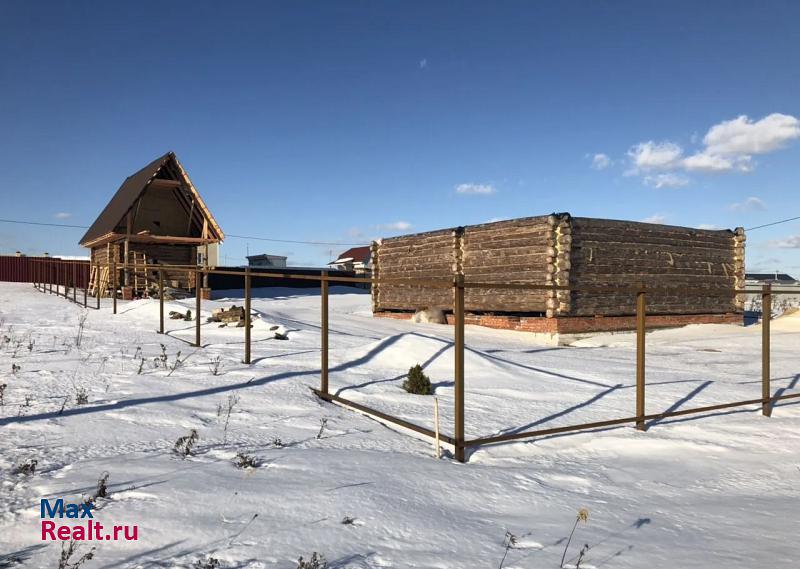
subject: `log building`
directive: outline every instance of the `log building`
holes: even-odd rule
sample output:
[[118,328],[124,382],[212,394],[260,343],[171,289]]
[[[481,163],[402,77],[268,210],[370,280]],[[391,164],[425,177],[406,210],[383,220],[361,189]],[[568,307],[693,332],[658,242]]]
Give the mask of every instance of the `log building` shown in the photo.
[[[224,238],[224,234],[173,152],[169,152],[127,178],[80,241],[80,245],[91,249],[91,265],[90,294],[108,295],[113,281],[110,271],[112,263],[129,265],[129,268],[117,270],[116,280],[124,298],[131,298],[142,294],[154,285],[156,265],[177,265],[208,266],[209,247],[216,247]],[[193,273],[179,270],[168,270],[163,272],[166,284],[171,287],[188,289],[196,286]]]
[[[624,286],[694,287],[697,293],[650,294],[647,301],[648,327],[710,322],[742,323],[743,297],[704,293],[703,289],[744,287],[744,230],[705,230],[646,223],[574,217],[563,213],[440,230],[379,240],[372,244],[373,278],[449,279],[462,274],[467,282],[547,284],[578,286]],[[635,329],[635,295],[628,292],[595,293],[568,291],[488,289],[466,288],[465,297],[466,323],[549,334]],[[435,307],[447,310],[453,308],[453,290],[401,284],[372,283],[372,309],[376,316],[407,318],[416,310]]]

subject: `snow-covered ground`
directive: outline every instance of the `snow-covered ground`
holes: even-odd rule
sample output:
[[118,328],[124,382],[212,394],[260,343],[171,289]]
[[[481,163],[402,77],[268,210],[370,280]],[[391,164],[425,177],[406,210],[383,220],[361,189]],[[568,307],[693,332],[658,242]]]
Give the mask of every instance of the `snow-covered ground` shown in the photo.
[[[7,383],[0,420],[0,566],[57,567],[61,544],[41,541],[40,498],[61,498],[74,502],[91,493],[102,473],[108,472],[108,498],[98,498],[95,519],[105,524],[138,524],[138,542],[101,542],[85,567],[187,567],[213,556],[225,567],[297,567],[296,558],[320,551],[334,568],[498,568],[506,530],[518,537],[503,563],[506,568],[557,568],[579,508],[589,509],[588,523],[579,523],[565,559],[573,567],[584,544],[588,545],[581,568],[701,567],[795,567],[800,556],[795,515],[800,495],[800,405],[787,402],[776,407],[772,418],[762,417],[756,406],[663,420],[642,434],[629,425],[474,449],[467,464],[434,458],[431,441],[317,399],[310,391],[319,377],[319,298],[314,291],[267,290],[254,304],[253,365],[242,365],[243,330],[203,324],[203,348],[193,348],[194,322],[167,320],[169,334],[157,335],[158,303],[151,301],[120,302],[116,317],[106,301],[100,311],[88,310],[81,346],[75,344],[83,308],[25,285],[0,283],[0,383]],[[536,346],[525,334],[468,327],[466,363],[467,436],[473,437],[634,415],[635,342],[631,334],[599,335],[567,347]],[[331,391],[423,425],[433,426],[433,398],[406,394],[400,386],[410,365],[422,363],[437,389],[444,431],[452,434],[452,327],[371,318],[368,295],[337,287],[331,298]],[[647,412],[760,397],[760,328],[708,325],[648,333]],[[773,386],[785,394],[800,390],[799,319],[787,317],[773,322]],[[183,459],[173,452],[174,443],[193,429],[200,435],[193,455]],[[232,462],[239,451],[254,456],[261,464],[255,469],[238,469]],[[35,475],[13,474],[15,466],[37,459]],[[238,298],[204,303],[204,318],[215,307],[242,303]],[[167,310],[194,310],[194,299],[169,303]],[[273,324],[289,334],[286,341],[271,339]],[[154,367],[164,345],[168,369]],[[225,405],[234,404],[226,427]],[[178,351],[184,363],[172,370]],[[75,401],[84,389],[89,403]]]

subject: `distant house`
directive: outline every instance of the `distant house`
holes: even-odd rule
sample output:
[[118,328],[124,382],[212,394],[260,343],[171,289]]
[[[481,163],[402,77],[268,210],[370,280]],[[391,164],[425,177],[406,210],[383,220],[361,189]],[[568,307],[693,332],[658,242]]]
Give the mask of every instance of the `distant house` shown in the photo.
[[285,268],[287,265],[287,257],[285,256],[262,254],[257,255],[247,256],[248,262],[248,266],[262,268]]
[[762,285],[766,284],[779,285],[795,285],[800,284],[800,281],[785,273],[778,273],[777,271],[773,273],[746,273],[745,282],[749,285]]
[[340,254],[336,260],[328,263],[328,267],[340,270],[353,271],[360,274],[369,272],[370,268],[371,249],[368,245],[361,247],[354,247]]

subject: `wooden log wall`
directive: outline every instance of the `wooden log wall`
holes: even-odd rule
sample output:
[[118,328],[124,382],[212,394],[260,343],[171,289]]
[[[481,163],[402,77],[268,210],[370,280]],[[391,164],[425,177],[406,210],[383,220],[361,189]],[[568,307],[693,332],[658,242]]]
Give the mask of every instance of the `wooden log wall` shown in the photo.
[[[372,244],[373,278],[418,278],[451,279],[460,273],[469,282],[525,283],[544,284],[549,262],[555,260],[548,252],[546,245],[552,238],[553,231],[546,216],[540,216],[431,232],[376,241]],[[431,307],[451,309],[453,302],[452,290],[427,288],[412,285],[378,284],[372,286],[373,310],[415,310]],[[513,291],[489,288],[485,289],[467,289],[465,293],[465,309],[474,312],[545,312],[547,300],[546,291]]]
[[[437,231],[375,241],[372,246],[373,278],[421,278],[450,279],[461,273],[467,282],[548,284],[582,286],[653,286],[698,287],[697,293],[654,294],[648,297],[648,314],[689,314],[728,313],[742,310],[744,299],[729,296],[703,295],[702,288],[744,286],[745,273],[744,256],[745,238],[744,229],[713,231],[644,223],[572,217],[563,213]],[[629,293],[572,293],[564,291],[516,291],[468,288],[465,294],[465,309],[472,312],[545,314],[549,317],[630,315],[635,314],[635,297]],[[409,285],[374,284],[372,288],[373,311],[412,310],[429,307],[452,308],[452,291]]]
[[[424,279],[453,278],[456,253],[454,246],[455,229],[448,229],[413,235],[385,239],[373,243],[373,262],[374,278],[413,278]],[[394,310],[413,310],[432,307],[451,308],[453,301],[453,293],[451,289],[427,288],[417,285],[386,284],[373,287],[373,311]]]
[[[553,241],[553,229],[546,216],[540,216],[465,227],[460,245],[460,264],[455,269],[462,274],[467,282],[545,284],[554,259],[548,248]],[[549,291],[529,290],[476,289],[468,288],[465,292],[465,309],[474,312],[546,312]]]
[[108,265],[111,261],[115,259],[117,263],[122,263],[121,250],[119,246],[115,244],[107,244],[96,247],[91,250],[91,262],[94,264]]
[[[717,287],[733,287],[739,283],[744,284],[744,232],[702,230],[654,224],[584,218],[573,218],[571,222],[572,229],[569,283],[576,286],[635,285],[641,283],[652,286],[691,286],[700,289],[696,294],[679,293],[651,295],[647,301],[649,314],[678,314],[729,313],[738,310],[733,294],[723,297],[702,295],[702,288]],[[569,316],[628,315],[635,313],[635,297],[628,293],[611,294],[571,293]]]

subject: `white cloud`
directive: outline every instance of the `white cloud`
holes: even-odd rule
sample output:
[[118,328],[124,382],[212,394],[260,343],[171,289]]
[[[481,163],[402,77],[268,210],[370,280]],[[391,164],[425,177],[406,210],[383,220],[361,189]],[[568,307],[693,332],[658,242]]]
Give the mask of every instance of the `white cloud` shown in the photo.
[[740,212],[757,211],[762,211],[766,209],[766,206],[762,200],[756,197],[751,196],[746,199],[742,202],[734,203],[730,205],[730,209],[734,211]]
[[424,69],[427,68],[428,64],[428,60],[425,58],[424,58],[419,61],[419,67],[420,69]]
[[650,141],[640,143],[630,148],[627,153],[636,169],[646,171],[657,169],[667,169],[675,166],[681,156],[683,151],[681,147],[674,143],[666,141],[658,143]]
[[490,184],[463,183],[456,186],[455,189],[456,193],[467,195],[490,195],[496,193],[497,190]]
[[793,235],[782,239],[770,241],[769,244],[771,247],[778,248],[796,248],[800,249],[800,235]]
[[592,158],[592,168],[596,170],[603,170],[609,167],[612,162],[608,155],[601,153],[595,153]]
[[66,212],[58,212],[52,216],[56,219],[66,219],[70,218],[73,214]]
[[717,230],[721,229],[718,225],[714,224],[700,224],[699,226],[698,224],[698,229],[709,230]]
[[688,171],[711,172],[724,172],[736,169],[743,172],[751,171],[752,170],[750,157],[740,157],[735,160],[730,158],[701,152],[688,157],[684,159],[682,165]]
[[659,214],[655,214],[641,220],[641,222],[645,223],[660,224],[664,224],[666,221],[666,216]]
[[[774,112],[756,122],[745,115],[713,125],[702,139],[703,146],[686,156],[680,144],[669,141],[656,142],[652,140],[640,143],[630,148],[627,154],[632,166],[624,175],[643,175],[645,184],[657,187],[655,179],[647,175],[653,171],[670,172],[680,171],[710,173],[738,172],[745,173],[753,171],[755,167],[754,155],[766,154],[781,149],[793,140],[800,138],[800,121],[795,117]],[[696,135],[691,136],[692,145],[696,144]]]
[[662,173],[658,174],[645,176],[643,181],[647,185],[657,189],[664,188],[672,188],[683,187],[689,184],[690,180],[684,176],[673,173]]
[[712,155],[744,155],[765,154],[784,147],[791,140],[800,138],[800,120],[792,116],[778,113],[773,113],[757,121],[753,121],[744,115],[728,121],[724,121],[711,127],[703,140],[706,147],[706,152]]
[[508,217],[493,217],[489,219],[484,223],[492,223],[502,221],[509,219]]
[[405,231],[411,229],[412,225],[408,222],[404,221],[398,221],[390,223],[381,224],[376,227],[380,230],[391,231]]
[[683,165],[688,171],[725,172],[729,171],[750,172],[754,168],[752,156],[772,152],[784,147],[792,140],[800,138],[800,120],[792,116],[774,113],[754,122],[745,115],[712,126],[703,139],[704,149],[686,158]]

